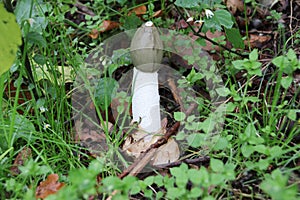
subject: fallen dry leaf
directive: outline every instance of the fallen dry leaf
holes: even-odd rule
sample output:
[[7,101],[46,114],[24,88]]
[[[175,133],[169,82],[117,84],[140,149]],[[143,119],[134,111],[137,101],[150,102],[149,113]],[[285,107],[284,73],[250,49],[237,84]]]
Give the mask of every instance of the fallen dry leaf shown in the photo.
[[[128,137],[126,137],[125,142],[122,148],[129,156],[132,156],[137,159],[141,154],[143,152],[147,150],[151,145],[156,143],[161,137],[161,135],[166,133],[167,119],[168,118],[164,118],[162,121],[162,127],[161,131],[157,134],[150,135],[147,133],[141,130],[139,130],[132,134]],[[156,166],[159,165],[166,164],[177,161],[180,155],[180,153],[178,145],[174,139],[170,138],[167,143],[159,147],[156,152],[152,159],[152,165]]]
[[99,34],[99,31],[95,29],[91,29],[93,30],[89,33],[89,38],[90,36],[93,40],[94,39],[98,38]]
[[117,22],[112,21],[108,20],[104,20],[101,25],[100,27],[100,31],[98,32],[102,33],[113,29],[118,28],[120,24]]
[[138,16],[142,16],[142,15],[146,14],[147,10],[146,6],[145,5],[141,5],[141,6],[136,7],[129,11],[128,15],[132,15],[130,14],[134,13]]
[[172,138],[170,138],[167,142],[167,143],[158,148],[158,149],[153,159],[153,163],[151,163],[155,166],[166,164],[174,162],[178,160],[180,156],[180,152],[179,147],[176,141]]
[[120,24],[117,22],[112,21],[108,20],[104,20],[101,25],[100,24],[99,30],[95,29],[92,29],[90,33],[87,35],[91,38],[94,39],[98,38],[99,34],[119,27]]
[[20,169],[19,171],[19,166],[23,166],[26,161],[32,156],[31,151],[31,149],[27,147],[24,147],[18,154],[14,162],[12,167],[10,169],[12,175],[17,175],[21,173]]
[[159,10],[155,12],[152,16],[152,17],[157,18],[155,17],[160,17],[162,14],[163,13],[162,10]]
[[58,182],[59,176],[56,174],[50,174],[45,181],[42,181],[39,185],[36,190],[36,198],[41,198],[43,199],[52,194],[54,194],[64,186],[64,183],[60,183]]
[[244,4],[242,0],[227,0],[226,2],[226,6],[231,13],[234,14],[235,14],[237,10],[241,12],[244,10]]
[[[270,35],[264,35],[250,34],[249,41],[251,48],[260,48],[264,45],[269,41],[270,41],[271,37]],[[244,42],[247,47],[249,45],[247,40],[244,41]]]

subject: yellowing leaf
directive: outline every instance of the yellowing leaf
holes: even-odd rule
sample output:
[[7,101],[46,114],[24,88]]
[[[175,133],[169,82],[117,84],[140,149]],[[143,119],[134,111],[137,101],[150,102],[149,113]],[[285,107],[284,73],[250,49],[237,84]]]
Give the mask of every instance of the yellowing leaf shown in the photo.
[[21,45],[21,32],[19,27],[13,14],[6,11],[3,4],[1,2],[0,7],[0,75],[1,75],[9,69],[12,65],[15,59],[17,50],[19,45]]

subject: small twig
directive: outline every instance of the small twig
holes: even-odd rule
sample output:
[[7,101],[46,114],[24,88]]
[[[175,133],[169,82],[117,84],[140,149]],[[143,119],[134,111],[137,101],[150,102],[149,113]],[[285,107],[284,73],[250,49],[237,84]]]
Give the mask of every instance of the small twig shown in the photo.
[[117,177],[122,178],[123,178],[128,175],[131,175],[136,176],[150,161],[151,160],[158,149],[159,147],[166,143],[171,136],[176,133],[180,125],[180,122],[176,122],[171,128],[167,130],[166,134],[161,137],[158,141],[150,146],[150,147],[140,154],[140,156],[135,160],[133,164],[132,164],[126,169]]
[[191,164],[198,164],[202,162],[203,164],[203,162],[207,162],[211,159],[210,158],[209,156],[202,156],[204,157],[200,157],[192,159],[186,159],[177,161],[170,163],[159,165],[155,166],[158,168],[169,168],[178,166],[182,164],[182,163]]
[[[194,35],[202,38],[210,42],[215,45],[220,47],[226,50],[239,56],[245,58],[249,56],[247,55],[245,55],[231,49],[230,49],[223,45],[215,41],[214,41],[206,36],[207,35],[202,35],[197,32],[190,23],[187,23],[188,25],[191,29]],[[177,11],[183,20],[184,19],[186,22],[186,19],[178,7],[174,4],[173,4],[175,7]]]
[[76,7],[83,12],[78,11],[76,12],[83,14],[87,14],[93,17],[93,16],[97,15],[92,11],[88,8],[88,7],[77,1],[75,4],[75,8]]

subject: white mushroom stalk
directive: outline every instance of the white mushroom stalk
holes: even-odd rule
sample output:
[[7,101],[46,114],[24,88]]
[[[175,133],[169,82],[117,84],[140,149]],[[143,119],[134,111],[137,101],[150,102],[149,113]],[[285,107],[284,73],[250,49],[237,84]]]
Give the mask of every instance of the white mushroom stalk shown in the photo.
[[[130,49],[131,53],[131,57],[134,65],[134,69],[132,85],[133,98],[132,99],[132,107],[133,121],[136,121],[140,123],[139,125],[142,130],[148,133],[155,133],[161,129],[160,102],[159,92],[158,85],[158,71],[162,60],[163,52],[163,45],[158,32],[151,21],[145,23],[142,27],[137,30],[132,40]],[[147,140],[153,137],[147,137]]]

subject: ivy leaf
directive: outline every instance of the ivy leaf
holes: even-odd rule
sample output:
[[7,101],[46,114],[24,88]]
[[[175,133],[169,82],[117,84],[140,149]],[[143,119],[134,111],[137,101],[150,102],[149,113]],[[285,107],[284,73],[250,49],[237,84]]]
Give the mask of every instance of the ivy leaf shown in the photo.
[[0,57],[0,75],[1,75],[9,69],[12,65],[15,59],[17,50],[19,45],[21,45],[21,32],[16,20],[15,16],[11,13],[7,12],[3,4],[0,4]]

